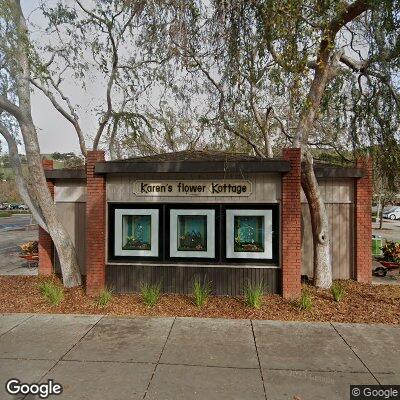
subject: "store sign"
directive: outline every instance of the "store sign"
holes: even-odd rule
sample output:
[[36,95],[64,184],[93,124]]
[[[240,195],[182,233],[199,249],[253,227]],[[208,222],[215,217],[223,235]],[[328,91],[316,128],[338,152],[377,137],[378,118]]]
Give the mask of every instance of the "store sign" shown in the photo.
[[250,195],[252,191],[252,183],[246,180],[225,180],[203,181],[192,180],[192,181],[184,180],[186,181],[164,181],[160,182],[152,181],[134,181],[134,194],[138,196],[153,196],[157,197],[162,196],[172,196],[176,197],[183,196],[201,196],[205,197],[209,196],[222,197],[246,197]]

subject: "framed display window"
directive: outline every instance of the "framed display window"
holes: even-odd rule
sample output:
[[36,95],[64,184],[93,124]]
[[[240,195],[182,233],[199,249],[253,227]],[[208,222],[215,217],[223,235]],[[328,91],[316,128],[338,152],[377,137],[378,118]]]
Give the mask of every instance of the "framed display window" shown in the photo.
[[215,258],[216,253],[215,248],[216,235],[215,230],[215,209],[170,209],[169,214],[169,254],[171,258],[179,257],[182,258]]
[[273,259],[273,224],[272,222],[273,214],[272,210],[252,209],[226,209],[226,227],[225,231],[226,237],[226,259],[262,259],[269,260]]
[[114,256],[120,256],[145,257],[159,257],[159,209],[126,209],[116,208],[114,215],[114,233],[115,237],[114,242]]

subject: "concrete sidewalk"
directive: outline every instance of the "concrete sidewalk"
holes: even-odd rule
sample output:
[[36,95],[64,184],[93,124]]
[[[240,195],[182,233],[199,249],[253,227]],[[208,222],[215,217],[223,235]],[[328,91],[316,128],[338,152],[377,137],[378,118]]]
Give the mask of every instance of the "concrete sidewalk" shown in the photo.
[[294,394],[303,400],[322,399],[349,399],[349,384],[400,384],[400,326],[344,324],[181,318],[126,318],[99,316],[46,315],[28,315],[14,314],[0,316],[0,399],[18,398],[7,395],[3,386],[8,379],[15,377],[26,383],[45,381],[51,377],[64,388],[63,395],[49,397],[56,399],[95,399],[110,400],[123,399],[174,400],[224,400],[293,399]]

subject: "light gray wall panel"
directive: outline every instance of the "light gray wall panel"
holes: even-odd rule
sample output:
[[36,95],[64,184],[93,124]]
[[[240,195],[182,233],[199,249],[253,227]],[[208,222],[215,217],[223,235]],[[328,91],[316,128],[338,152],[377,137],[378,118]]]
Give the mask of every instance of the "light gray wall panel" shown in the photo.
[[[80,266],[82,275],[86,275],[86,222],[86,203],[70,203],[62,202],[60,203],[56,203],[56,208],[57,214],[72,240],[75,246],[75,249],[77,253],[78,262]],[[55,258],[56,270],[59,271],[59,261],[57,255]]]
[[56,181],[54,197],[56,202],[86,202],[86,183],[82,181]]
[[[213,175],[205,174],[165,174],[157,176],[147,174],[138,176],[131,175],[111,176],[107,177],[107,201],[112,202],[162,202],[177,203],[181,202],[206,203],[212,203],[216,202],[221,203],[242,202],[279,203],[281,196],[281,174],[269,174],[241,175],[228,173],[226,174],[217,174]],[[180,196],[174,197],[162,196],[158,197],[150,196],[137,196],[133,193],[134,181],[139,180],[149,181],[186,180],[197,180],[201,181],[208,180],[222,180],[225,179],[249,180],[252,184],[252,193],[247,197],[233,197],[235,196],[220,197],[208,196],[210,197]]]
[[[330,239],[331,237],[330,250],[332,259],[333,275],[333,279],[349,279],[354,277],[353,270],[353,245],[354,241],[353,232],[353,222],[354,204],[338,203],[336,204],[326,204],[326,208],[328,216]],[[308,205],[304,203],[302,206],[302,265],[301,274],[306,275],[311,278],[313,275],[313,246],[310,215]]]
[[[319,180],[321,194],[324,199],[325,203],[333,203],[331,204],[345,203],[349,204],[354,202],[354,179],[334,178]],[[302,203],[306,203],[307,201],[304,193],[302,189],[301,198]]]

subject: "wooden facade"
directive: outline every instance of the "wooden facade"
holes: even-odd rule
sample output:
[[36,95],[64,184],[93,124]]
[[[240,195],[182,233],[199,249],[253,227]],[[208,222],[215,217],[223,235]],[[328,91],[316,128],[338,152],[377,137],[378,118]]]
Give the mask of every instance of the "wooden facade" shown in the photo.
[[[324,179],[319,181],[321,193],[324,199],[329,221],[329,232],[331,240],[330,246],[331,252],[334,279],[349,279],[354,277],[354,256],[353,252],[354,236],[354,179],[332,179]],[[301,274],[313,278],[313,246],[310,215],[308,204],[303,193],[302,198],[302,267]]]
[[[106,203],[174,203],[199,204],[223,203],[258,204],[281,204],[281,173],[266,172],[262,173],[252,173],[222,172],[213,174],[207,173],[183,173],[153,174],[147,173],[111,174],[106,176]],[[214,294],[242,295],[244,285],[248,282],[262,282],[268,291],[275,293],[281,293],[281,274],[280,265],[255,265],[247,264],[235,265],[185,264],[181,263],[160,265],[155,262],[111,262],[106,253],[106,285],[118,292],[126,293],[139,291],[141,282],[161,282],[164,292],[177,293],[191,293],[194,279],[206,279],[212,282]],[[331,252],[333,264],[333,275],[335,279],[340,278],[345,279],[354,277],[353,245],[354,241],[354,186],[355,178],[332,178],[320,177],[320,188],[324,197],[329,218],[331,241]],[[132,190],[135,180],[163,181],[164,180],[221,180],[226,179],[247,180],[252,183],[252,193],[247,197],[180,196],[174,197],[136,196]],[[55,200],[58,214],[75,244],[82,273],[86,274],[85,263],[86,249],[85,245],[86,221],[86,183],[81,178],[73,179],[55,179]],[[302,264],[301,275],[313,276],[313,251],[309,211],[305,196],[302,193]],[[106,237],[113,233],[106,231]]]
[[[62,180],[56,182],[54,198],[56,205],[56,210],[59,217],[71,238],[75,246],[77,254],[78,261],[83,275],[86,275],[86,187],[83,181]],[[60,268],[59,261],[56,253],[55,255],[55,268],[57,272]]]
[[164,293],[176,293],[191,294],[193,291],[193,283],[195,279],[200,279],[201,282],[206,281],[210,282],[213,293],[217,295],[228,295],[237,296],[243,294],[243,290],[246,284],[251,283],[255,284],[262,282],[266,292],[271,293],[280,293],[280,268],[255,268],[241,267],[233,268],[229,267],[225,268],[220,266],[216,267],[176,266],[168,265],[170,266],[145,265],[107,264],[106,269],[106,281],[108,286],[119,292],[123,293],[136,292],[140,291],[140,286],[142,282],[160,283]]
[[[236,202],[269,203],[279,203],[281,194],[281,175],[276,173],[262,174],[239,174],[235,173],[215,174],[180,174],[170,173],[167,175],[158,175],[156,179],[151,175],[136,175],[132,174],[126,175],[109,176],[107,179],[107,202],[137,202],[141,203],[146,202],[181,203],[229,203]],[[135,180],[147,180],[145,179],[162,181],[175,180],[201,180],[208,179],[219,180],[228,179],[249,180],[252,184],[252,193],[247,197],[240,198],[227,196],[222,198],[210,196],[205,197],[187,196],[172,197],[136,196],[132,190]]]

